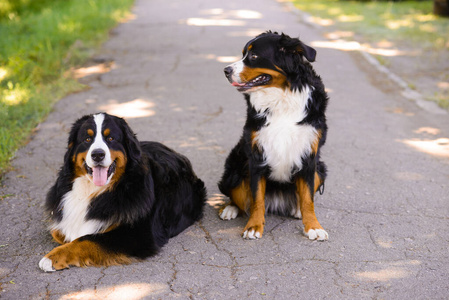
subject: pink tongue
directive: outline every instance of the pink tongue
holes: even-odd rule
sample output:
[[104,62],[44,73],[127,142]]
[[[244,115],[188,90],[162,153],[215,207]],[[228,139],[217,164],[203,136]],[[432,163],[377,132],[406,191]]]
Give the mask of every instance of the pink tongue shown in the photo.
[[99,167],[95,167],[93,168],[92,169],[93,181],[96,186],[102,186],[106,184],[107,180],[107,173],[108,169],[107,168]]
[[232,82],[232,86],[243,86],[246,84],[242,83]]

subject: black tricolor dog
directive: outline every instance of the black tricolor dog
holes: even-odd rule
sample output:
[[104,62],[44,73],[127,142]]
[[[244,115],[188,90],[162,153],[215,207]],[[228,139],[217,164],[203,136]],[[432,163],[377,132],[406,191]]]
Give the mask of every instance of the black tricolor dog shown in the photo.
[[320,150],[325,142],[327,130],[325,114],[328,98],[321,80],[309,63],[315,61],[316,51],[296,38],[291,38],[284,34],[268,31],[249,41],[243,49],[243,59],[226,67],[224,71],[230,83],[243,93],[247,104],[247,118],[243,130],[243,135],[226,160],[224,173],[219,184],[220,191],[231,199],[230,203],[220,210],[220,217],[225,220],[234,219],[241,210],[250,214],[248,222],[243,231],[243,237],[249,239],[262,238],[266,211],[279,214],[302,218],[306,235],[311,239],[328,240],[328,235],[316,218],[314,207],[314,194],[323,186],[326,175],[326,166],[320,159]]
[[206,194],[204,184],[195,174],[188,159],[159,143],[153,142],[139,142],[130,128],[123,119],[103,113],[82,117],[74,123],[70,133],[63,166],[59,172],[56,182],[47,194],[46,207],[51,215],[51,233],[56,242],[61,244],[46,255],[38,264],[43,271],[54,271],[73,266],[104,266],[118,264],[124,264],[153,255],[172,237],[177,235],[202,217]]

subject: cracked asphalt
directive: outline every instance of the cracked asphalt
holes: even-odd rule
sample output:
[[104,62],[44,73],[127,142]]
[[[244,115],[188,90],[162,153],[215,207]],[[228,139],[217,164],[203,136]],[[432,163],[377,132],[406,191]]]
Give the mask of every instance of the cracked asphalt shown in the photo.
[[[76,73],[91,88],[68,96],[57,103],[47,120],[40,125],[28,145],[18,151],[13,162],[14,170],[7,174],[0,191],[0,299],[361,299],[447,299],[449,292],[448,212],[449,202],[449,116],[425,111],[401,95],[401,90],[365,61],[360,54],[327,48],[319,28],[314,28],[301,21],[301,14],[286,4],[270,0],[231,1],[205,0],[137,0],[132,17],[114,29],[110,38],[87,66]],[[206,183],[209,197],[204,219],[170,241],[158,256],[131,265],[102,268],[73,268],[53,273],[43,273],[38,267],[38,260],[55,246],[48,232],[43,207],[46,192],[53,183],[62,161],[70,126],[80,115],[103,111],[125,117],[140,139],[160,141],[189,157],[196,172]],[[245,43],[252,37],[268,29],[280,31],[300,38],[319,52],[314,67],[322,77],[330,97],[328,112],[329,134],[322,155],[330,169],[325,193],[316,197],[316,216],[329,234],[329,242],[309,241],[302,233],[302,223],[298,220],[271,215],[267,217],[264,238],[256,241],[245,241],[239,236],[247,220],[244,216],[228,222],[218,219],[218,207],[226,200],[219,192],[216,184],[222,172],[225,158],[240,136],[245,116],[245,104],[242,96],[230,86],[223,75],[222,68],[238,58]]]

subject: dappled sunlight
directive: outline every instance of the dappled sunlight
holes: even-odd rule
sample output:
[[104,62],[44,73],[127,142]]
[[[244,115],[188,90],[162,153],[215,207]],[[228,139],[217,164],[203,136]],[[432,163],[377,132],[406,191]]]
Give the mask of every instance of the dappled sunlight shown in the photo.
[[62,300],[75,300],[94,299],[117,300],[125,299],[130,300],[135,300],[142,299],[150,295],[153,297],[156,297],[168,291],[168,287],[166,284],[152,283],[154,284],[144,283],[131,283],[129,284],[125,284],[93,289],[90,289],[65,295],[60,298]]
[[238,56],[220,56],[215,59],[219,62],[224,63],[230,63],[235,62],[241,58]]
[[265,28],[245,28],[245,30],[243,31],[229,31],[227,34],[227,36],[232,37],[247,37],[252,38],[258,35],[265,30],[267,29]]
[[136,99],[131,101],[123,103],[118,103],[114,100],[110,101],[110,103],[105,105],[100,106],[99,109],[113,115],[126,118],[138,118],[147,117],[155,115],[155,111],[151,109],[156,105],[148,100],[140,99]]
[[441,131],[440,129],[432,127],[420,127],[420,128],[414,131],[414,133],[421,134],[426,133],[424,134],[438,135]]
[[379,270],[372,271],[356,272],[355,275],[356,278],[362,280],[378,281],[383,282],[387,282],[396,279],[400,279],[405,278],[411,276],[415,273],[410,270],[412,268],[420,265],[422,263],[417,260],[411,260],[409,261],[402,261],[389,263],[386,267]]
[[227,11],[221,8],[215,8],[213,9],[209,9],[200,11],[200,14],[205,15],[213,15],[218,16],[221,18],[230,18],[249,19],[261,19],[263,15],[259,12],[251,10],[231,10]]
[[204,55],[204,58],[208,60],[214,60],[221,63],[230,63],[238,61],[240,58],[240,56],[218,56],[214,54],[206,54],[208,55]]
[[383,240],[379,238],[380,239],[376,239],[376,244],[382,248],[388,249],[393,248],[393,242],[389,240]]
[[197,18],[190,18],[186,20],[186,24],[190,26],[245,26],[246,22],[238,20],[222,19],[217,19]]
[[1,103],[2,103],[8,106],[14,106],[22,104],[28,101],[29,97],[29,90],[21,87],[19,84],[13,85],[10,81],[7,85],[7,89],[4,90],[3,93],[4,94],[0,93],[3,97],[0,98]]
[[8,74],[8,70],[6,68],[2,67],[0,67],[0,81],[4,79],[5,79]]
[[334,25],[335,23],[336,22],[331,19],[322,18],[314,16],[311,16],[309,19],[311,22],[321,26],[325,26],[325,27]]
[[330,38],[328,39],[334,40],[344,38],[349,38],[354,36],[354,32],[350,31],[338,31],[340,30],[331,32],[325,34],[325,37]]
[[359,22],[364,20],[364,16],[360,15],[341,15],[337,17],[340,22]]
[[421,152],[429,154],[433,156],[449,158],[449,138],[437,138],[439,139],[430,140],[414,139],[410,139],[402,140],[401,142]]
[[412,56],[419,54],[417,52],[403,51],[397,49],[377,48],[372,47],[369,45],[363,44],[363,45],[358,42],[354,41],[348,41],[340,39],[329,41],[315,41],[311,42],[311,46],[318,48],[327,48],[345,51],[360,51],[382,56],[403,56],[407,55]]
[[386,23],[385,22],[387,28],[394,30],[398,29],[402,27],[411,27],[412,25],[412,24],[411,20],[405,19],[401,19],[403,20],[387,20]]
[[87,67],[82,67],[74,70],[73,73],[75,78],[79,79],[88,76],[96,74],[103,74],[108,72],[114,67],[114,63],[113,62],[110,62],[106,63],[102,63],[95,65]]
[[398,268],[387,268],[382,270],[374,271],[359,272],[355,275],[360,279],[366,279],[385,282],[386,281],[388,281],[392,279],[399,279],[407,277],[410,274],[406,270]]
[[438,88],[442,89],[443,90],[449,90],[449,82],[446,82],[442,81],[437,83]]
[[225,10],[221,8],[215,8],[213,9],[202,10],[200,13],[202,15],[206,15],[206,17],[195,17],[189,18],[185,20],[180,21],[180,23],[189,25],[190,26],[222,26],[227,27],[238,26],[242,27],[247,25],[247,22],[243,20],[260,19],[264,16],[262,14],[256,11],[250,10]]
[[313,47],[320,48],[327,48],[340,50],[347,51],[354,51],[362,49],[360,43],[353,41],[338,40],[334,40],[332,41],[315,41],[311,42],[311,46]]

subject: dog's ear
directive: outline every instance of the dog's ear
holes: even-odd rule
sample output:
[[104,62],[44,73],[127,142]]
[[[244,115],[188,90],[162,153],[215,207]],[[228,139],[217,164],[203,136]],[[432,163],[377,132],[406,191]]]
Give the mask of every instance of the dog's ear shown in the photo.
[[292,53],[296,53],[302,55],[310,62],[314,62],[316,57],[316,50],[313,48],[303,43],[297,38],[292,38],[287,35],[283,34],[282,34],[279,42],[280,46],[280,51],[285,52]]
[[121,127],[123,132],[124,138],[124,143],[125,151],[127,152],[128,160],[130,160],[134,163],[138,163],[140,161],[141,157],[141,152],[142,152],[139,141],[137,139],[135,134],[124,119],[120,118],[118,118]]
[[298,52],[303,54],[306,59],[310,62],[314,62],[316,57],[316,50],[313,48],[305,44],[300,41],[300,44],[297,49]]

